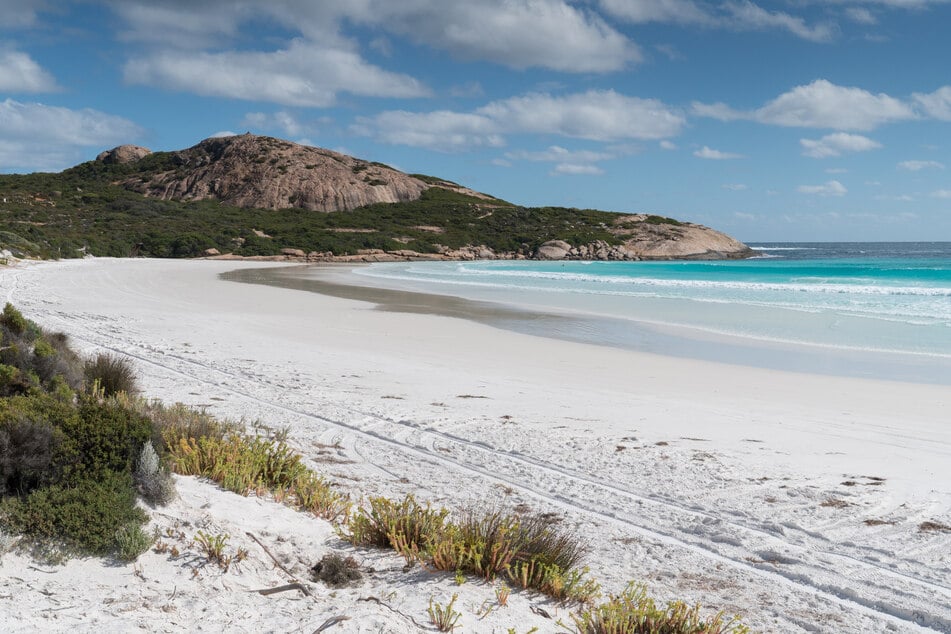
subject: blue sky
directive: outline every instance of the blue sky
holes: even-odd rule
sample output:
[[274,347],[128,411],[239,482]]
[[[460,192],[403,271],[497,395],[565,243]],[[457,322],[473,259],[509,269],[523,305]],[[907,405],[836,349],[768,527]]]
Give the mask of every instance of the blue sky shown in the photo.
[[523,205],[553,205],[655,213],[706,224],[745,240],[951,240],[951,48],[946,35],[951,22],[950,0],[722,0],[275,0],[256,2],[213,0],[0,0],[0,172],[58,171],[124,142],[161,150],[181,149],[217,134],[253,132],[329,148],[415,172],[438,175]]

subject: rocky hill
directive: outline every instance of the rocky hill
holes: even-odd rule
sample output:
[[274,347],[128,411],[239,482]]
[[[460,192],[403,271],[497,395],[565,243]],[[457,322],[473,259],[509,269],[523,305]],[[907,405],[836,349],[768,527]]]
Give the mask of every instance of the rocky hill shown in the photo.
[[373,261],[399,259],[720,259],[749,257],[753,252],[740,242],[706,227],[649,214],[620,214],[595,210],[554,207],[525,208],[435,177],[406,174],[385,165],[279,139],[247,134],[205,140],[190,148],[171,152],[153,152],[141,146],[125,145],[102,152],[96,159],[56,174],[0,175],[0,249],[46,257],[74,257],[84,255],[171,257],[216,256],[286,258],[315,260],[354,259]]
[[[140,174],[118,181],[121,186],[151,197],[167,200],[195,200],[214,199],[237,207],[269,209],[299,208],[323,212],[345,211],[377,203],[395,203],[415,200],[434,184],[403,173],[382,164],[369,162],[328,150],[298,144],[275,138],[245,134],[236,136],[207,139],[190,148],[170,153],[145,178]],[[99,154],[98,161],[117,163],[133,163],[152,153],[148,149],[126,145]],[[452,183],[438,183],[443,186],[455,188]]]

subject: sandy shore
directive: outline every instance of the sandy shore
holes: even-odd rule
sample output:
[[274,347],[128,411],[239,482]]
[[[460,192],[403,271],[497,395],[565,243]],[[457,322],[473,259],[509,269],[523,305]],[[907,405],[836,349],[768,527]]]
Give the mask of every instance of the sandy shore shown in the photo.
[[[105,259],[23,266],[0,273],[4,297],[45,327],[66,331],[83,350],[109,349],[133,358],[148,395],[209,407],[215,413],[289,427],[291,440],[311,461],[356,495],[413,493],[444,505],[499,504],[552,514],[592,543],[591,571],[610,590],[618,590],[630,579],[644,580],[659,599],[679,598],[742,614],[757,630],[773,632],[951,631],[951,533],[920,531],[922,521],[951,525],[951,396],[947,387],[782,372],[640,353],[524,335],[446,316],[377,310],[367,302],[217,279],[223,271],[268,264]],[[138,569],[109,567],[93,561],[72,562],[58,573],[39,572],[11,553],[0,559],[0,577],[19,590],[0,593],[0,613],[8,615],[16,630],[144,627],[158,631],[181,631],[190,618],[212,632],[228,621],[232,631],[314,631],[327,617],[350,615],[329,631],[418,631],[406,614],[425,624],[428,597],[444,600],[459,592],[467,632],[503,632],[512,627],[557,631],[553,623],[528,609],[541,600],[526,594],[480,621],[477,605],[494,596],[491,587],[415,572],[403,574],[402,559],[360,552],[380,572],[354,591],[324,592],[325,604],[289,594],[262,598],[243,591],[275,581],[276,572],[253,542],[245,540],[255,556],[242,571],[190,578],[191,571],[155,552],[142,557]],[[210,486],[187,481],[182,499],[155,522],[181,526],[194,513],[240,539],[246,530],[283,537],[287,555],[302,572],[326,550],[344,548],[324,522],[287,517],[273,504],[222,493]],[[94,589],[70,587],[71,574],[98,580]],[[360,598],[386,596],[391,609]]]

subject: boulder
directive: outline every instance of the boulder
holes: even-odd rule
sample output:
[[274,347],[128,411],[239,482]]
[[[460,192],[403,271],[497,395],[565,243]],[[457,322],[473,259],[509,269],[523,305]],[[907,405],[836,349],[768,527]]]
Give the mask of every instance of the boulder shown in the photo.
[[535,256],[537,259],[548,260],[561,260],[566,258],[571,250],[571,245],[564,241],[560,240],[552,240],[544,243],[537,250]]
[[151,154],[152,151],[144,147],[133,145],[121,145],[110,150],[105,151],[101,153],[96,157],[96,161],[108,164],[123,164],[135,162]]

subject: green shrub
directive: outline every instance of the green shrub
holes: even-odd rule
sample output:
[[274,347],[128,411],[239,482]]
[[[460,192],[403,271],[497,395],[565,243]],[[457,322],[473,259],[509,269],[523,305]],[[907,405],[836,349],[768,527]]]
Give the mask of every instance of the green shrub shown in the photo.
[[16,309],[12,304],[7,302],[0,317],[0,325],[12,333],[18,335],[24,334],[28,327],[28,322],[19,310]]
[[108,555],[118,550],[117,530],[131,524],[140,525],[146,521],[145,513],[135,506],[135,492],[129,475],[106,471],[94,479],[88,478],[75,481],[69,486],[59,484],[35,490],[24,498],[7,498],[3,503],[3,515],[6,523],[21,533],[49,542],[62,542],[72,550],[98,555]]
[[68,478],[95,477],[105,472],[115,472],[131,474],[133,465],[144,444],[150,440],[153,427],[148,419],[114,401],[109,400],[101,401],[86,396],[79,404],[78,415],[67,419],[60,424],[64,435],[62,461]]
[[145,533],[140,524],[136,523],[131,523],[120,527],[116,530],[115,537],[115,553],[118,560],[125,562],[133,562],[152,545],[153,541],[151,537]]
[[117,403],[146,417],[152,422],[154,428],[153,445],[160,454],[170,451],[166,443],[175,447],[181,439],[196,439],[204,437],[222,440],[227,435],[239,434],[242,430],[242,426],[236,423],[217,419],[202,409],[195,409],[179,403],[169,406],[156,399],[150,400],[126,393],[120,393],[113,398]]
[[44,420],[36,420],[23,416],[0,422],[0,495],[12,494],[22,495],[56,480],[59,470],[58,465],[54,464],[54,457],[57,453],[62,439],[62,432]]
[[656,605],[655,601],[647,595],[645,586],[632,583],[621,594],[612,595],[606,603],[582,611],[572,617],[578,634],[746,634],[750,630],[741,624],[736,617],[727,620],[721,611],[708,619],[701,618],[699,606],[690,607],[679,601],[670,602],[663,608]]
[[445,509],[433,510],[429,504],[421,506],[412,495],[408,495],[398,503],[383,497],[370,498],[370,509],[362,508],[350,519],[347,527],[349,532],[348,539],[353,544],[380,547],[391,547],[406,555],[413,551],[425,553],[444,531],[449,512]]
[[129,361],[116,355],[108,353],[101,353],[85,364],[84,372],[87,386],[98,386],[105,396],[112,396],[118,393],[134,393],[138,391],[134,369]]

